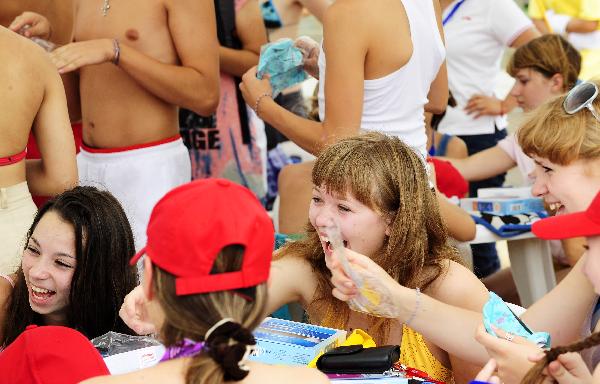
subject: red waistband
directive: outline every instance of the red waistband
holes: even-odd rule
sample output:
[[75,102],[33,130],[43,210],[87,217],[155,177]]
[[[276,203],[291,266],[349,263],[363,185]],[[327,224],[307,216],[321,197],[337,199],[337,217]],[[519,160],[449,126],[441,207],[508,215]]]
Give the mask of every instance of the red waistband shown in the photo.
[[87,146],[86,144],[82,142],[81,149],[91,153],[113,153],[129,151],[139,149],[151,147],[173,142],[178,140],[182,137],[178,134],[175,136],[157,141],[141,144],[124,147],[112,148],[96,148]]
[[2,158],[0,158],[0,166],[5,166],[17,163],[24,159],[26,156],[27,152],[28,151],[24,150],[22,152],[15,155],[10,156]]

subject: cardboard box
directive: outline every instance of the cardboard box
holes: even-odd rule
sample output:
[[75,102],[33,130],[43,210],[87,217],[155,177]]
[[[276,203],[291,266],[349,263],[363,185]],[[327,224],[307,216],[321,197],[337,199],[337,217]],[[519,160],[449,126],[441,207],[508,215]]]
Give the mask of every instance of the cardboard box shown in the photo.
[[460,200],[460,207],[468,211],[476,211],[492,213],[500,215],[506,215],[526,213],[539,212],[544,211],[544,207],[542,199],[538,198],[513,199],[509,198],[466,198]]
[[255,352],[250,356],[250,360],[269,364],[302,366],[307,364],[319,354],[337,346],[346,339],[346,331],[339,330],[274,318],[266,318],[253,333],[257,341]]

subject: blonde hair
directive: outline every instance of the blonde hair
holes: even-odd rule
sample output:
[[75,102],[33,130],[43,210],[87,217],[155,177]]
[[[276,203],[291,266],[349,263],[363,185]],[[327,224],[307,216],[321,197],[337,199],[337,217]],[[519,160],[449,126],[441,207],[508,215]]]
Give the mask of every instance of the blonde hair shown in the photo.
[[[517,139],[524,153],[530,156],[536,156],[547,159],[556,164],[567,165],[574,161],[580,159],[591,160],[600,159],[600,124],[588,109],[584,108],[573,114],[567,114],[562,106],[566,95],[562,95],[545,103],[529,114],[526,121],[517,132]],[[593,101],[593,107],[600,112],[600,96]],[[598,87],[600,82],[594,81]]]
[[[325,149],[316,160],[312,175],[313,184],[324,188],[327,192],[341,195],[352,194],[358,201],[379,213],[389,222],[390,235],[386,237],[383,247],[375,255],[368,255],[401,284],[408,287],[425,289],[445,271],[444,260],[459,260],[455,249],[447,245],[447,232],[440,215],[435,193],[430,188],[423,162],[414,151],[397,138],[375,133],[368,133],[354,137],[343,139]],[[287,244],[276,257],[296,256],[305,259],[310,263],[319,283],[314,301],[308,305],[307,311],[311,322],[342,329],[347,327],[350,312],[346,303],[339,301],[332,296],[331,274],[325,264],[324,254],[319,237],[314,227],[309,222],[306,227],[306,239]],[[371,325],[370,331],[379,343],[386,342],[391,320],[370,317]]]
[[516,49],[507,66],[507,71],[512,77],[516,77],[517,72],[521,69],[529,68],[538,72],[547,78],[551,78],[554,74],[561,74],[563,79],[563,91],[567,91],[573,87],[577,82],[581,66],[581,56],[577,50],[566,40],[561,36],[554,34],[547,34],[532,40]]
[[[239,368],[237,364],[245,351],[253,329],[257,327],[264,318],[264,313],[267,301],[267,288],[265,283],[251,289],[254,297],[251,301],[245,295],[235,291],[225,291],[179,296],[175,294],[175,276],[153,265],[153,288],[166,318],[160,332],[161,339],[166,346],[177,345],[187,338],[196,341],[203,341],[207,331],[221,319],[230,318],[241,325],[228,334],[217,335],[223,326],[212,332],[209,340],[205,340],[209,344],[207,350],[191,358],[191,362],[187,367],[186,384],[219,384],[231,380],[240,380],[236,375]],[[226,246],[216,259],[211,274],[231,272],[239,270],[242,264],[244,247],[238,245]]]

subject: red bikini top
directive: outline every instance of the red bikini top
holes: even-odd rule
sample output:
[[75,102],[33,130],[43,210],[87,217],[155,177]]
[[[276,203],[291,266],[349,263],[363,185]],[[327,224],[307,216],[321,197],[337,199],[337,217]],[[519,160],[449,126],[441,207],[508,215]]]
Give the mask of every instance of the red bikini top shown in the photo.
[[6,157],[0,157],[0,166],[5,166],[17,163],[24,159],[26,156],[26,150],[23,150],[22,152],[15,155],[10,156]]

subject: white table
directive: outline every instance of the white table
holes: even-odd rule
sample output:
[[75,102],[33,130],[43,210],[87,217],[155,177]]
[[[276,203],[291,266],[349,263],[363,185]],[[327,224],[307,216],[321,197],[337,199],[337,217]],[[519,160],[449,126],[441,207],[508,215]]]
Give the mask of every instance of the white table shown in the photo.
[[476,227],[476,238],[468,243],[469,244],[476,244],[494,242],[505,240],[507,243],[512,274],[520,297],[522,306],[527,307],[539,299],[553,288],[556,284],[552,258],[548,242],[538,238],[530,232],[525,233],[514,237],[504,238],[496,235],[479,223]]

